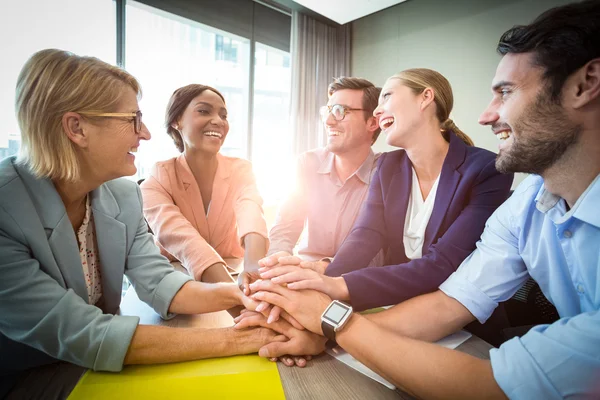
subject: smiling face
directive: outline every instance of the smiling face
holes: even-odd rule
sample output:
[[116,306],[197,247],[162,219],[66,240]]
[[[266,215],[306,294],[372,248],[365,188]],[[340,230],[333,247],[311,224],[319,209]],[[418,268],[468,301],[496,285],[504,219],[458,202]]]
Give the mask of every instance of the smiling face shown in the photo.
[[374,114],[382,131],[386,136],[386,142],[392,146],[405,148],[410,145],[412,136],[423,122],[421,107],[421,96],[414,93],[413,90],[402,84],[399,79],[391,78],[386,81],[381,93],[378,107],[375,109]]
[[[343,120],[338,121],[329,113],[324,121],[328,140],[327,145],[327,149],[335,154],[341,154],[355,150],[363,146],[370,147],[376,126],[372,118],[365,119],[364,111],[359,110],[356,110],[347,112]],[[327,104],[329,106],[337,104],[348,108],[363,109],[363,90],[342,89],[335,92],[331,95]]]
[[[82,163],[88,175],[103,181],[107,181],[121,177],[134,175],[137,170],[134,164],[135,158],[134,154],[137,150],[141,140],[149,140],[151,136],[144,123],[139,134],[135,132],[133,117],[111,117],[109,118],[100,118],[96,121],[83,122],[83,127],[87,132],[88,141],[87,146],[81,153]],[[137,95],[131,87],[124,87],[122,99],[115,112],[122,113],[133,113],[139,110]]]
[[185,151],[191,150],[195,150],[212,154],[218,153],[226,137],[229,130],[229,123],[227,119],[227,110],[223,99],[217,94],[211,90],[205,90],[190,102],[177,122],[173,127],[178,130],[181,134]]
[[501,172],[521,172],[541,174],[558,160],[577,140],[582,130],[581,126],[571,120],[562,106],[552,101],[546,83],[543,78],[543,69],[534,65],[532,53],[508,54],[502,58],[497,69],[492,88],[493,98],[488,107],[479,118],[479,124],[490,125],[493,132],[500,141],[499,152],[496,161],[496,168]]

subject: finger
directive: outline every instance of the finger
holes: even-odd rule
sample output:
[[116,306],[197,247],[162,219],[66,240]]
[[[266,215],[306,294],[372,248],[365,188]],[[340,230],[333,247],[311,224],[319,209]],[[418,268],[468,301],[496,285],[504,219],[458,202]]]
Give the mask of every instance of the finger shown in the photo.
[[286,256],[282,257],[278,257],[278,263],[281,265],[299,265],[302,261],[299,257],[295,256]]
[[[264,327],[268,327],[268,324],[266,324],[265,317],[260,314],[257,315],[249,316],[239,320],[234,324],[234,329],[243,329],[247,328],[260,326]],[[282,332],[277,332],[280,333]]]
[[271,357],[269,358],[275,357],[279,358],[287,355],[290,351],[288,350],[290,347],[289,341],[285,342],[272,342],[266,345],[259,349],[259,356],[264,357]]
[[263,315],[254,311],[249,311],[247,310],[243,312],[240,312],[240,315],[239,315],[233,319],[234,323],[236,323],[242,320],[242,319],[258,315],[258,316],[262,316]]
[[243,279],[243,289],[244,293],[246,296],[250,295],[251,292],[249,287],[250,283],[250,278],[249,274],[245,273]]
[[267,323],[270,324],[279,320],[280,315],[282,310],[280,307],[276,306],[275,306],[272,308],[267,320]]
[[258,264],[262,267],[266,267],[273,266],[277,264],[280,257],[290,256],[290,254],[284,251],[280,251],[268,257],[266,257],[258,261]]
[[301,268],[308,269],[319,272],[319,270],[316,262],[312,262],[306,261],[299,264],[299,265]]
[[265,269],[265,271],[260,273],[260,277],[263,279],[269,279],[277,277],[294,271],[299,269],[298,266],[294,266],[288,265],[286,266],[281,266]]
[[250,287],[253,292],[266,291],[282,294],[286,293],[285,289],[283,286],[274,283],[270,280],[260,280],[251,284]]
[[311,361],[312,359],[312,355],[309,355],[305,356],[306,361]]
[[289,272],[276,277],[272,278],[272,282],[276,284],[288,284],[294,282],[310,280],[316,280],[315,272],[311,270],[307,269],[301,269],[296,267],[295,270]]
[[304,357],[296,356],[295,356],[291,358],[293,358],[295,365],[301,368],[305,367],[307,362],[305,358]]
[[275,362],[279,359],[276,358],[269,358],[270,361]]
[[301,330],[303,330],[305,329],[303,325],[300,324],[297,320],[284,310],[283,310],[281,314],[281,317],[291,324],[294,328]]
[[325,285],[322,280],[317,280],[314,279],[310,280],[303,280],[294,282],[288,284],[289,289],[296,290],[310,289],[319,291],[327,294]]
[[268,302],[264,301],[263,301],[255,308],[256,312],[262,313],[268,308],[270,304]]
[[265,301],[272,305],[280,307],[284,309],[290,304],[286,298],[279,294],[265,291],[261,291],[254,294],[252,297],[260,301]]

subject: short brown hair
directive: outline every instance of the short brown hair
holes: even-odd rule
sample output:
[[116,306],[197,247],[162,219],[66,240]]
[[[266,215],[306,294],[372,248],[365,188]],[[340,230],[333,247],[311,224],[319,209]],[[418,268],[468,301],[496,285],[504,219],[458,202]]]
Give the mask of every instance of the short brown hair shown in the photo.
[[[328,96],[331,97],[336,91],[349,89],[350,90],[361,90],[363,93],[362,105],[364,115],[366,120],[371,117],[373,117],[373,112],[377,107],[380,94],[382,89],[380,87],[376,87],[372,82],[362,78],[341,76],[343,77],[334,78],[334,81],[328,86]],[[373,135],[372,143],[375,143],[382,129],[378,128]]]
[[209,90],[215,93],[225,102],[223,95],[216,89],[207,85],[195,84],[191,84],[175,90],[171,97],[167,106],[165,118],[165,126],[167,130],[167,134],[173,139],[175,145],[180,152],[184,152],[183,140],[179,131],[172,126],[180,118],[191,101],[205,91]]
[[133,76],[121,69],[93,57],[82,57],[69,52],[55,49],[45,49],[37,52],[31,56],[22,69],[17,80],[15,106],[22,141],[18,158],[19,163],[28,167],[36,177],[70,181],[74,181],[80,178],[80,167],[75,146],[63,131],[62,124],[63,115],[68,112],[114,112],[120,101],[124,88],[131,87],[139,97],[141,93],[139,84]]

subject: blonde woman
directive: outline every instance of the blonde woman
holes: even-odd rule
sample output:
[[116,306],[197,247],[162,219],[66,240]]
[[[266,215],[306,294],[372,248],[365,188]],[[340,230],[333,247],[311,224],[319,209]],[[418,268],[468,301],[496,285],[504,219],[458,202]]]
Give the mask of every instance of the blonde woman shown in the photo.
[[0,389],[6,389],[18,376],[19,371],[60,360],[96,370],[119,371],[126,364],[163,363],[255,352],[272,341],[283,340],[282,336],[268,329],[235,331],[230,328],[202,330],[139,325],[138,317],[114,315],[120,304],[123,273],[131,280],[138,296],[164,318],[171,318],[175,313],[194,314],[227,309],[240,305],[254,310],[257,304],[245,296],[234,283],[208,284],[199,282],[173,269],[154,244],[143,219],[141,194],[136,184],[119,177],[135,174],[135,152],[142,141],[150,139],[138,107],[139,83],[123,70],[91,57],[81,57],[59,50],[43,50],[33,55],[22,69],[17,84],[16,109],[22,136],[22,146],[18,160],[13,157],[0,161],[0,325]]
[[[262,278],[273,278],[274,283],[287,283],[291,289],[318,289],[335,299],[350,301],[357,310],[396,304],[415,296],[433,291],[456,270],[462,261],[473,251],[487,220],[497,207],[507,199],[513,178],[512,174],[501,174],[495,168],[495,153],[473,146],[472,140],[456,126],[449,116],[453,106],[453,96],[450,84],[444,76],[433,70],[420,68],[406,70],[388,79],[381,93],[378,108],[374,111],[388,144],[402,149],[382,154],[369,188],[367,199],[349,235],[331,263],[323,272],[289,266],[281,266],[262,272]],[[384,267],[367,267],[369,262],[382,248],[386,253],[386,262]],[[265,266],[273,265],[273,260],[265,260]]]

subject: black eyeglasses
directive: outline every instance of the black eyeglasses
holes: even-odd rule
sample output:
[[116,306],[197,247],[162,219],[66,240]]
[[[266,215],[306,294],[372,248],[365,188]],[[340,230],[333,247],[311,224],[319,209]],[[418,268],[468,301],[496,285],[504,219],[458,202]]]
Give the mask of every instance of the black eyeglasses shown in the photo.
[[138,111],[130,113],[108,113],[86,112],[78,112],[79,114],[97,117],[105,117],[124,118],[129,117],[134,119],[130,121],[134,123],[134,129],[136,134],[140,134],[142,127],[142,113],[139,109]]
[[336,121],[342,121],[349,112],[350,111],[364,111],[364,109],[356,108],[352,108],[342,105],[338,104],[322,106],[320,109],[320,116],[323,122],[325,122],[331,113]]

